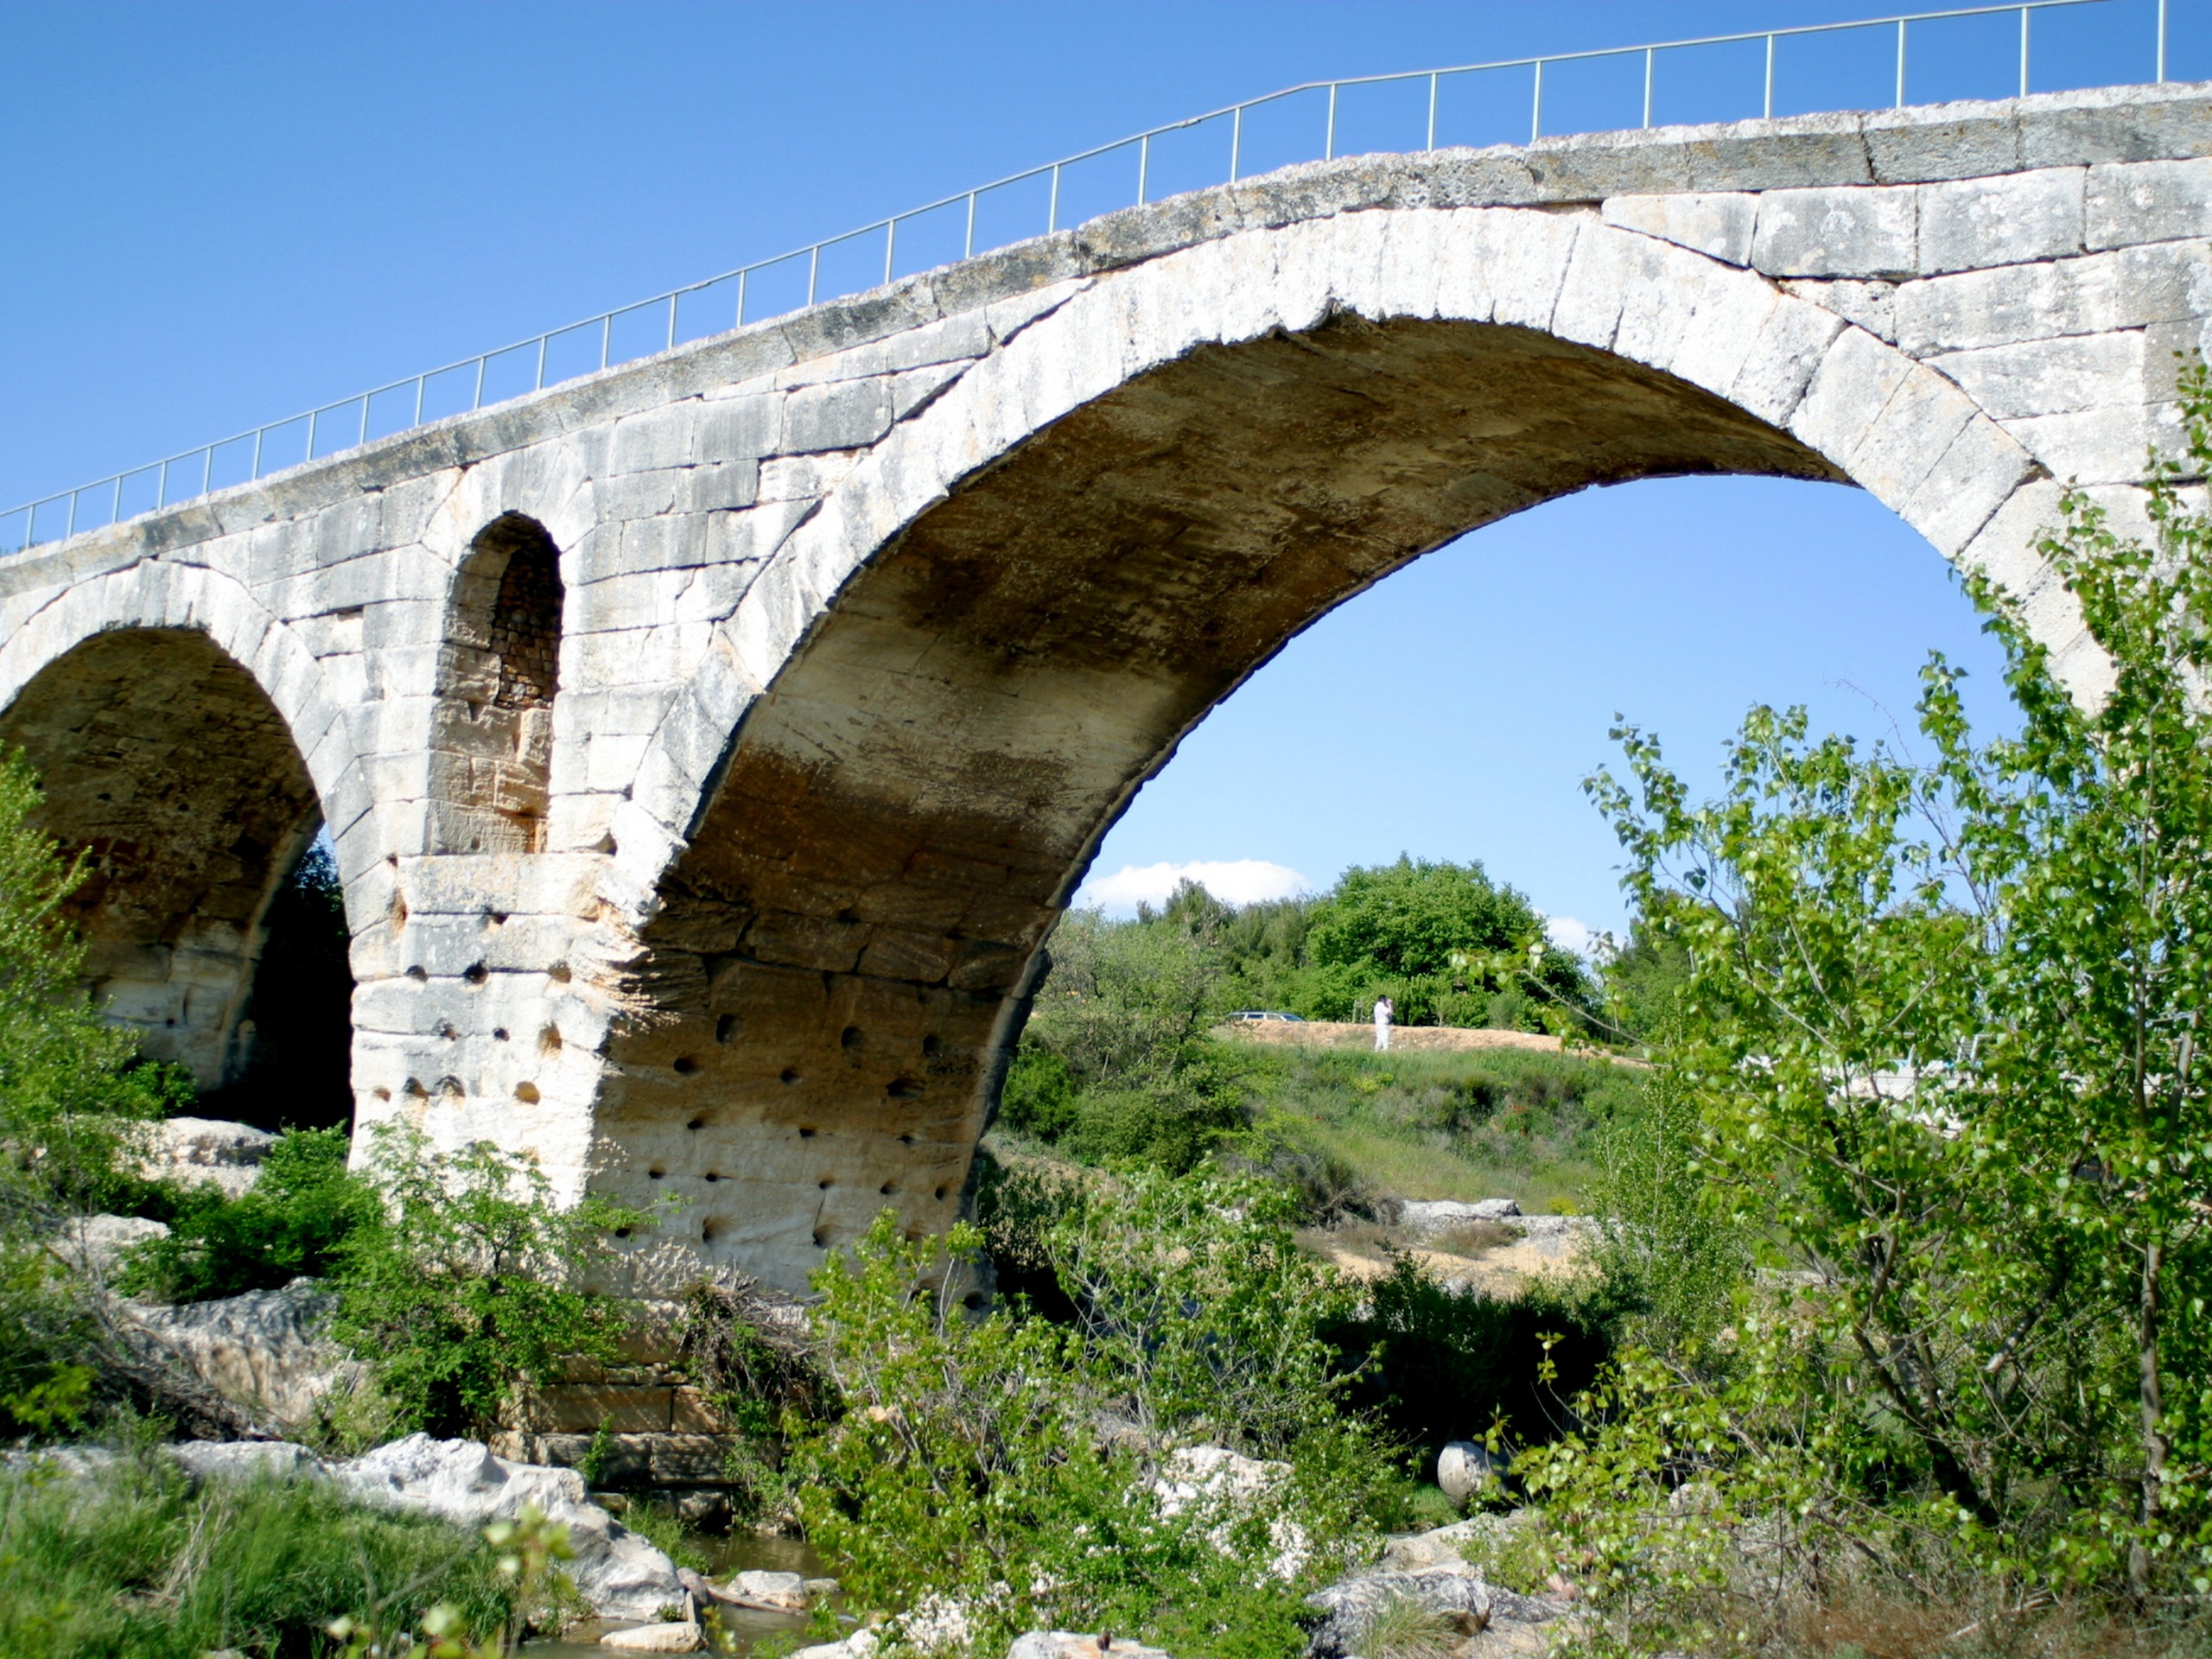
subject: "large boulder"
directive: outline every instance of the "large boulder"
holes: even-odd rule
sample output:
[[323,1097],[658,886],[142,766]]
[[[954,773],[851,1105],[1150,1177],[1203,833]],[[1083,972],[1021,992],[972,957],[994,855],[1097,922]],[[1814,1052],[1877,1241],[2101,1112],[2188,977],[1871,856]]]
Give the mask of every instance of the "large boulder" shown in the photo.
[[1463,1509],[1472,1498],[1494,1493],[1502,1487],[1504,1459],[1495,1457],[1478,1442],[1451,1441],[1440,1452],[1436,1470],[1436,1484],[1448,1499]]
[[146,1179],[168,1179],[185,1185],[213,1185],[232,1199],[241,1196],[254,1185],[275,1135],[241,1122],[185,1116],[164,1120],[149,1126],[150,1134],[141,1166]]
[[1478,1223],[1504,1221],[1522,1215],[1517,1200],[1509,1198],[1497,1198],[1471,1202],[1447,1200],[1405,1200],[1397,1206],[1396,1222],[1401,1230],[1415,1237],[1427,1238]]
[[1031,1631],[1017,1638],[1010,1649],[1007,1659],[1169,1659],[1165,1650],[1121,1638],[1092,1634],[1055,1631]]
[[216,1300],[170,1306],[136,1302],[118,1303],[118,1319],[188,1377],[238,1408],[250,1423],[279,1435],[308,1434],[320,1424],[327,1402],[350,1395],[365,1380],[365,1369],[326,1334],[333,1300],[315,1281],[302,1277],[281,1288]]
[[101,1214],[72,1218],[49,1241],[48,1249],[75,1273],[102,1284],[115,1273],[127,1250],[150,1239],[168,1236],[171,1230],[166,1224],[148,1218]]
[[1325,1615],[1309,1639],[1308,1659],[1369,1659],[1367,1637],[1380,1619],[1397,1604],[1413,1602],[1461,1638],[1486,1634],[1491,1639],[1488,1652],[1540,1654],[1546,1648],[1546,1627],[1567,1611],[1562,1604],[1520,1595],[1491,1585],[1463,1566],[1416,1572],[1377,1571],[1342,1579],[1307,1599],[1306,1605]]
[[575,1555],[567,1568],[580,1593],[601,1618],[620,1620],[656,1620],[664,1608],[685,1606],[689,1599],[671,1558],[588,1500],[582,1476],[572,1470],[513,1463],[496,1456],[480,1443],[465,1440],[436,1440],[419,1433],[327,1469],[332,1478],[362,1501],[434,1514],[473,1530],[499,1520],[516,1520],[530,1506],[566,1528]]

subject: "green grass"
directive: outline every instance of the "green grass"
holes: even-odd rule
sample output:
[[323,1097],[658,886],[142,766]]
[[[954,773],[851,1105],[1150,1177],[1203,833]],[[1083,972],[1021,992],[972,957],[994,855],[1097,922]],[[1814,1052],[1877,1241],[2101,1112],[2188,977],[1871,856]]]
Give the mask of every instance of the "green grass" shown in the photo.
[[1255,1069],[1249,1082],[1267,1129],[1287,1140],[1310,1143],[1345,1166],[1377,1196],[1419,1199],[1514,1197],[1531,1213],[1582,1210],[1593,1173],[1594,1134],[1611,1116],[1639,1110],[1643,1093],[1637,1072],[1599,1058],[1512,1050],[1378,1054],[1354,1048],[1272,1049],[1272,1065]]
[[264,1659],[328,1651],[324,1628],[340,1615],[372,1615],[390,1624],[409,1623],[438,1601],[459,1607],[471,1629],[489,1631],[505,1616],[508,1603],[490,1552],[474,1535],[434,1519],[361,1509],[317,1483],[209,1482],[195,1493],[173,1466],[127,1458],[94,1481],[73,1481],[36,1473],[0,1472],[0,1655],[86,1656],[86,1659],[190,1659],[226,1647]]

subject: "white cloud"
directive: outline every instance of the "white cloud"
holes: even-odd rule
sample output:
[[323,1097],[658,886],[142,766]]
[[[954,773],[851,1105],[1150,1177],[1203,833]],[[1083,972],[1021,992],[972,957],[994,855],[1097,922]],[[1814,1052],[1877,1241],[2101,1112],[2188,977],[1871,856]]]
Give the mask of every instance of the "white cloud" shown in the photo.
[[1132,913],[1140,903],[1161,906],[1184,880],[1195,881],[1224,903],[1240,905],[1295,896],[1310,889],[1306,878],[1294,869],[1266,861],[1247,859],[1127,866],[1111,875],[1091,877],[1077,893],[1075,902],[1079,906],[1098,906],[1114,913]]
[[1611,935],[1571,916],[1545,917],[1545,932],[1551,944],[1593,963],[1610,954],[1613,944]]

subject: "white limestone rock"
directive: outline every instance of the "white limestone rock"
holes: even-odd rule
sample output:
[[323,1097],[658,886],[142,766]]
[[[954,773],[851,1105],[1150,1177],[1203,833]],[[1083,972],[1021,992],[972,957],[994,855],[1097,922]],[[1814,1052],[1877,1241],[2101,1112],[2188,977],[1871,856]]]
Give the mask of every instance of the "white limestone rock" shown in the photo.
[[687,1605],[686,1592],[669,1557],[588,1500],[583,1478],[572,1470],[514,1463],[497,1457],[480,1443],[465,1440],[438,1440],[421,1433],[381,1446],[353,1461],[331,1466],[330,1474],[343,1488],[365,1502],[434,1514],[472,1530],[498,1521],[517,1519],[530,1505],[567,1529],[575,1557],[567,1568],[577,1589],[600,1617],[619,1619],[654,1620],[664,1607]]
[[122,1317],[205,1386],[279,1432],[303,1433],[318,1423],[326,1401],[360,1385],[365,1369],[327,1337],[326,1328],[333,1300],[315,1280],[302,1277],[278,1290],[254,1292],[230,1299],[169,1306],[130,1302],[118,1304]]
[[73,1270],[94,1281],[105,1281],[117,1270],[126,1251],[146,1240],[169,1236],[168,1224],[143,1217],[102,1215],[71,1218],[54,1238],[48,1247]]
[[321,1464],[307,1446],[286,1441],[186,1441],[168,1446],[167,1455],[196,1480],[267,1481],[292,1479],[321,1473]]
[[1463,1507],[1472,1498],[1498,1487],[1503,1477],[1503,1464],[1478,1442],[1454,1441],[1446,1444],[1439,1454],[1436,1474],[1438,1486],[1454,1504]]
[[701,1650],[706,1644],[703,1630],[696,1619],[643,1624],[601,1635],[599,1645],[603,1648],[629,1651],[672,1653],[689,1653]]
[[237,1198],[252,1187],[275,1135],[241,1122],[185,1116],[168,1119],[151,1126],[151,1138],[141,1166],[146,1179],[170,1179],[184,1185],[211,1185],[219,1187],[227,1198]]
[[756,1570],[747,1570],[719,1586],[709,1586],[715,1598],[743,1607],[772,1611],[802,1612],[809,1608],[810,1599],[804,1577],[796,1573]]
[[1113,1638],[1110,1648],[1102,1645],[1100,1635],[1058,1631],[1030,1631],[1017,1638],[1009,1649],[1007,1659],[1105,1659],[1110,1655],[1113,1659],[1169,1659],[1165,1650],[1117,1637]]
[[1472,1202],[1446,1200],[1408,1200],[1399,1206],[1397,1222],[1402,1230],[1417,1237],[1428,1238],[1459,1227],[1481,1222],[1499,1222],[1521,1216],[1519,1203],[1512,1198],[1495,1198]]

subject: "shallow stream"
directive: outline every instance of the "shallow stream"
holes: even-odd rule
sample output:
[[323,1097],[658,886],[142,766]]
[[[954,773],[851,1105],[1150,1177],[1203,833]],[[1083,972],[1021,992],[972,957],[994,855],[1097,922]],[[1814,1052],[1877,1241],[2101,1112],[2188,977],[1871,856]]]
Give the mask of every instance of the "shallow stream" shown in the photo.
[[[818,1557],[804,1541],[734,1531],[725,1538],[702,1538],[696,1541],[709,1557],[706,1576],[719,1582],[746,1570],[792,1572],[810,1578],[828,1575]],[[803,1628],[808,1615],[748,1611],[724,1605],[710,1611],[722,1630],[735,1638],[734,1652],[744,1656],[758,1643],[772,1635]],[[599,1647],[598,1639],[603,1630],[624,1627],[620,1624],[588,1621],[571,1628],[558,1638],[527,1642],[522,1650],[534,1659],[603,1659],[611,1650]]]

